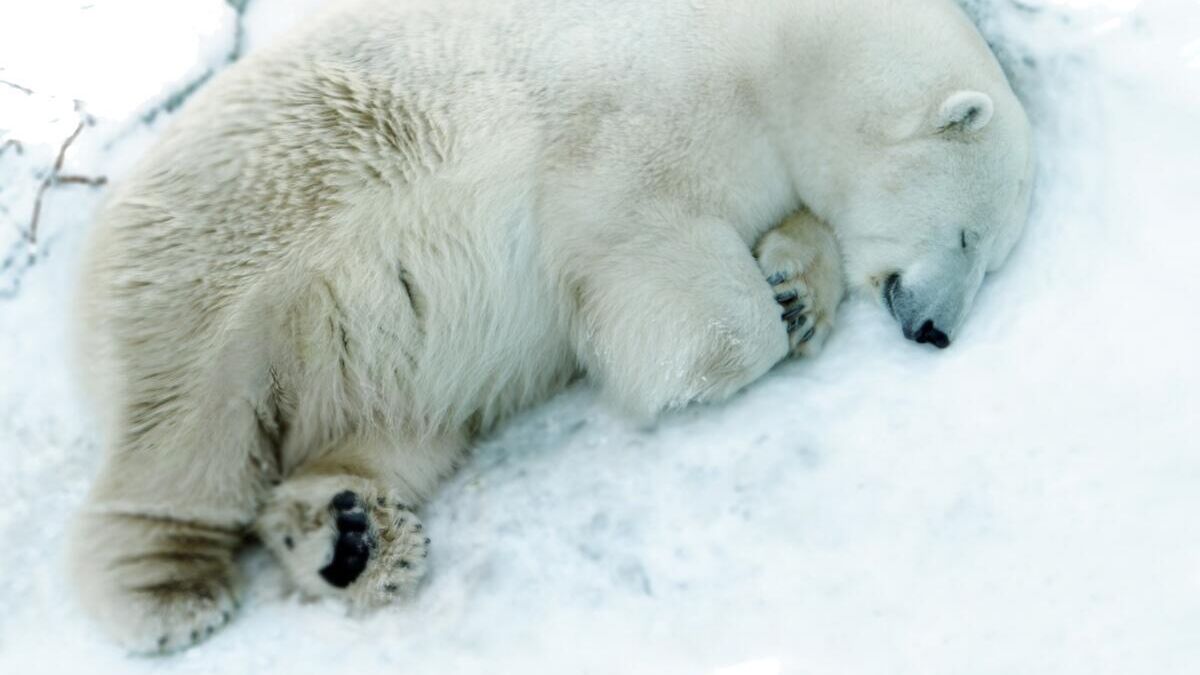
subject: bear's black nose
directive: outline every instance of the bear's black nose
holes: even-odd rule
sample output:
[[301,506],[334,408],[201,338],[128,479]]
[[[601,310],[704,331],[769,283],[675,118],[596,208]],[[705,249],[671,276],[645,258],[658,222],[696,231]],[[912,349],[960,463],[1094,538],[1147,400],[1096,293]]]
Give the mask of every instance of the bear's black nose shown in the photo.
[[935,327],[932,320],[927,320],[918,330],[913,337],[916,342],[922,344],[926,343],[931,344],[940,349],[944,349],[950,346],[950,340],[944,332]]

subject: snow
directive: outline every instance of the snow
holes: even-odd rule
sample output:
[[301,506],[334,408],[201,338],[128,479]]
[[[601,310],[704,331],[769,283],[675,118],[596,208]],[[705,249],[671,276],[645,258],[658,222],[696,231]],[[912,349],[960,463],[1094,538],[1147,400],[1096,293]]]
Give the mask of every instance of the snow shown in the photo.
[[37,186],[77,122],[74,98],[96,119],[69,151],[64,172],[117,179],[171,116],[171,101],[243,49],[256,49],[321,1],[250,0],[244,14],[221,0],[125,0],[0,2],[0,79],[30,88],[33,94],[0,83],[0,145],[16,140],[0,157],[0,501],[0,672],[100,673],[355,672],[841,674],[1200,673],[1200,367],[1195,267],[1200,231],[1200,4],[1186,0],[967,0],[1002,57],[1037,125],[1041,173],[1029,232],[1005,270],[990,278],[958,343],[942,354],[905,342],[879,307],[851,301],[825,354],[813,362],[786,364],[727,405],[690,409],[645,430],[606,413],[582,385],[517,419],[485,443],[424,513],[434,542],[430,578],[414,603],[358,620],[336,606],[286,597],[274,564],[258,550],[245,557],[250,594],[238,620],[211,640],[178,656],[131,658],[105,641],[75,608],[61,575],[64,530],[97,465],[97,437],[71,382],[65,321],[80,239],[104,190],[62,185],[47,192],[35,260],[21,241]]

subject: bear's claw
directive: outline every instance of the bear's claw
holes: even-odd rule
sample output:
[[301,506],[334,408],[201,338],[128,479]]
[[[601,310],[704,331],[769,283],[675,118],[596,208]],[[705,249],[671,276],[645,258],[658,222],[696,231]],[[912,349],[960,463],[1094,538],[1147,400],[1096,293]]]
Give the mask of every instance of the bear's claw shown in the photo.
[[765,235],[756,248],[756,257],[777,302],[782,308],[781,319],[788,334],[792,356],[812,356],[819,352],[831,330],[838,306],[844,293],[839,254],[831,231],[807,212],[800,212],[774,230]]
[[[790,289],[777,293],[775,299],[783,309],[781,316],[788,332],[793,354],[802,354],[801,347],[809,344],[817,335],[817,320],[815,311],[810,310],[810,306],[814,304],[811,292],[804,280],[782,272],[774,274],[768,281],[779,279],[773,286],[793,286]],[[814,354],[816,349],[811,350]]]

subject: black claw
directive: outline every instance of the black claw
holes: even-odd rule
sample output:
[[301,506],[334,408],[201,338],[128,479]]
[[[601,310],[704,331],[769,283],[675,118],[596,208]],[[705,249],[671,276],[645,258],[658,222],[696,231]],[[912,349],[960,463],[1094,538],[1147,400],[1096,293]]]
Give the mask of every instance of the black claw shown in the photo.
[[[788,327],[787,329],[789,333],[793,333],[809,325],[812,318],[806,315],[805,316],[801,316],[788,323]],[[815,328],[814,324],[813,328]]]
[[419,532],[423,530],[423,524],[419,523],[417,523],[414,527],[415,531]]
[[331,501],[331,505],[336,509],[340,511],[347,511],[356,507],[359,501],[358,497],[353,491],[347,490],[336,494]]
[[805,305],[802,304],[788,310],[782,314],[782,319],[785,321],[791,321],[803,313],[806,309]]
[[397,565],[398,568],[401,568],[406,569],[410,567],[410,565],[409,561],[405,560],[401,560]]
[[377,498],[377,506],[382,507],[386,506],[386,498],[385,498],[381,496]]
[[427,537],[424,540],[425,545],[427,545],[427,546],[431,543],[431,539]]
[[782,272],[778,272],[767,279],[768,283],[771,285],[777,285],[783,283],[787,278],[786,274]]
[[231,615],[229,611],[223,611],[222,614],[222,623],[228,623],[231,619]]
[[798,293],[793,290],[775,296],[775,301],[780,304],[785,304],[794,301],[798,298]]
[[395,593],[399,590],[399,586],[393,583],[389,583],[384,585],[384,590],[389,593]]
[[800,339],[801,342],[807,342],[811,340],[815,334],[816,327],[815,325],[809,329]]
[[193,630],[190,635],[191,641],[191,642],[196,643],[199,639],[199,631],[197,630]]
[[157,643],[158,649],[163,651],[166,647],[169,640],[168,635],[163,635],[158,638]]
[[294,547],[294,542],[293,538],[289,535],[290,536],[285,536],[284,540],[284,544],[287,549],[292,550]]

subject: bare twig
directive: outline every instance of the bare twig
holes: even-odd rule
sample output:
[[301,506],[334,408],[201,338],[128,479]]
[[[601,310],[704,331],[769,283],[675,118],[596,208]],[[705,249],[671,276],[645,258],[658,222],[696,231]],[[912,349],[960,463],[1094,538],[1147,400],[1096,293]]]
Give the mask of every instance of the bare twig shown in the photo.
[[10,148],[14,148],[18,155],[24,154],[24,149],[22,144],[17,139],[7,139],[0,147],[0,155],[2,155]]
[[7,80],[0,80],[0,84],[5,85],[18,90],[27,95],[31,95],[34,93],[31,89]]
[[33,211],[26,239],[31,246],[36,245],[39,224],[45,193],[53,187],[66,184],[77,184],[95,187],[104,185],[107,181],[105,177],[89,177],[74,175],[63,175],[61,171],[64,164],[67,151],[79,136],[85,127],[91,123],[91,117],[82,112],[82,106],[81,102],[76,102],[76,109],[80,111],[80,120],[73,132],[61,145],[51,172],[44,179],[38,189],[35,199]]
[[33,264],[35,256],[26,242],[18,238],[0,260],[0,282],[7,282],[0,285],[0,299],[9,299],[15,296],[19,290],[21,277],[23,273]]
[[98,177],[90,177],[75,175],[59,175],[55,182],[56,185],[69,185],[73,184],[84,185],[91,187],[100,187],[107,184],[107,178],[102,176]]
[[[171,114],[177,110],[212,78],[221,68],[209,68],[195,78],[176,89],[164,100],[160,104],[143,114],[140,118],[141,123],[146,124],[152,123],[160,114]],[[225,58],[226,64],[231,64],[239,60],[243,54],[245,43],[245,13],[251,0],[226,0],[226,2],[236,13],[233,44]]]

